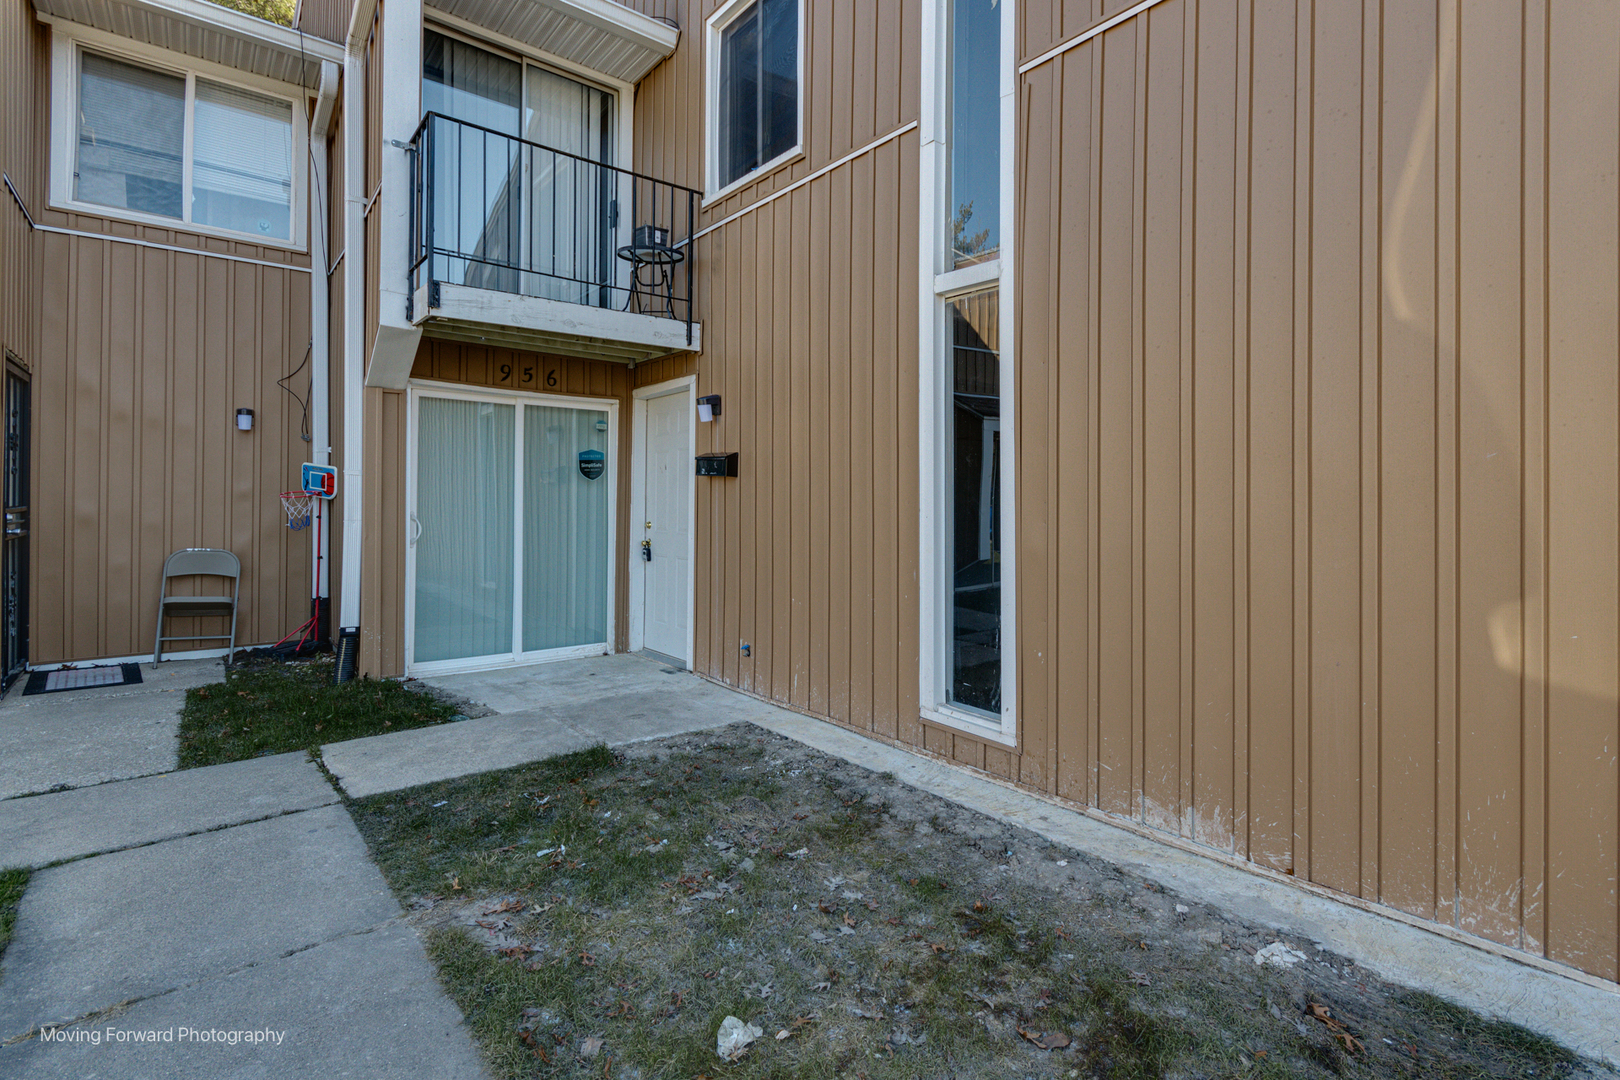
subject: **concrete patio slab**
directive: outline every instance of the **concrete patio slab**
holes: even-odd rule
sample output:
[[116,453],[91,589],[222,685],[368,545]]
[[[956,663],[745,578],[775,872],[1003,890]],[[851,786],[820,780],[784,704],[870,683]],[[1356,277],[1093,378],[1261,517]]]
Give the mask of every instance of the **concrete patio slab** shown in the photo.
[[82,787],[109,781],[172,771],[177,766],[177,728],[186,689],[222,680],[224,672],[222,660],[194,660],[141,665],[142,684],[27,696],[22,695],[24,680],[19,679],[0,702],[0,799],[48,791],[56,786]]
[[498,710],[495,715],[443,725],[330,744],[321,748],[323,762],[351,797],[360,797],[480,772],[513,767],[601,742],[616,745],[710,728],[757,716],[766,707],[653,659],[631,654],[435,678],[427,684]]
[[[297,1080],[314,1077],[377,1080],[482,1080],[486,1074],[478,1051],[454,1004],[439,989],[432,966],[412,928],[395,920],[368,932],[356,933],[141,1001],[118,1015],[66,1031],[102,1035],[102,1043],[30,1041],[0,1050],[0,1075],[58,1080],[215,1080],[220,1077]],[[182,1031],[266,1031],[282,1035],[281,1040],[236,1044],[180,1040]],[[107,1031],[173,1033],[174,1042],[144,1043],[109,1041]]]
[[36,873],[22,898],[14,938],[0,964],[0,1042],[41,1024],[69,1019],[130,999],[148,996],[373,926],[399,914],[398,905],[368,857],[363,840],[342,806],[331,806],[65,864]]
[[435,676],[422,681],[484,705],[499,713],[527,712],[543,704],[554,707],[592,704],[607,694],[642,691],[652,674],[674,676],[671,682],[690,688],[704,685],[701,680],[651,657],[635,654],[616,654],[577,660],[526,665],[455,675]]
[[339,797],[314,763],[298,752],[91,786],[67,791],[0,801],[0,865],[38,867],[59,860],[121,849],[334,803]]

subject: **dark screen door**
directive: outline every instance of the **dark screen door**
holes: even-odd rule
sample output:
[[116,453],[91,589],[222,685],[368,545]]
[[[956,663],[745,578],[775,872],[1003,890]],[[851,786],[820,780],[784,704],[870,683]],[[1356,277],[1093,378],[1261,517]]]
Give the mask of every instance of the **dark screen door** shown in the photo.
[[28,660],[28,596],[29,470],[29,381],[8,367],[5,377],[5,436],[3,486],[3,549],[0,553],[0,660],[3,664],[0,689],[7,687],[26,668]]

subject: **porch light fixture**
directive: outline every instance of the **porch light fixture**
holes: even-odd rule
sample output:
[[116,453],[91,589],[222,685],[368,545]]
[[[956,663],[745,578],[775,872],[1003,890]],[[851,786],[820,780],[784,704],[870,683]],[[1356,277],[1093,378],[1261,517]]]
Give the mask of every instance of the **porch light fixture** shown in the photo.
[[254,415],[253,410],[246,408],[240,408],[236,410],[236,425],[238,430],[246,432],[253,429]]
[[697,398],[698,418],[700,422],[710,422],[716,417],[721,415],[721,396],[716,394],[702,396]]

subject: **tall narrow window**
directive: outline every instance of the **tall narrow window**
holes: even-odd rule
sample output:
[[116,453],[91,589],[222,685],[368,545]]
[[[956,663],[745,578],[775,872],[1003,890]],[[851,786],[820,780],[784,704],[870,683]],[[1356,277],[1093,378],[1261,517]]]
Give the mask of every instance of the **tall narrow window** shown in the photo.
[[994,288],[955,298],[949,302],[948,372],[951,383],[951,404],[948,435],[951,511],[949,531],[950,702],[996,715],[1001,707],[1001,524],[1000,517],[1001,399],[999,361],[999,292]]
[[947,269],[968,265],[995,258],[999,254],[1000,174],[1000,128],[999,71],[1001,32],[1000,0],[950,0],[949,28],[950,160],[948,211],[949,250]]
[[723,187],[791,152],[799,143],[799,0],[757,0],[722,12],[711,23],[711,46],[718,50],[718,82],[715,92],[715,186]]
[[1008,746],[1018,743],[1017,532],[1013,373],[1015,325],[1000,314],[1015,310],[1014,236],[1002,219],[1010,219],[1015,20],[1015,0],[930,0],[921,11],[925,37],[922,51],[918,221],[924,244],[919,260],[919,455],[919,710],[930,721]]

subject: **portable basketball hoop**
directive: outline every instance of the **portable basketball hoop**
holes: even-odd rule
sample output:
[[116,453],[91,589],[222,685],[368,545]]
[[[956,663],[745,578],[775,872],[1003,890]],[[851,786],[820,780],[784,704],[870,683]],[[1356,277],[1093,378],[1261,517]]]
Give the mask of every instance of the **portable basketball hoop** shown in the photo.
[[290,529],[297,531],[307,527],[311,522],[314,494],[306,491],[287,491],[280,494],[282,506],[287,518],[287,524]]
[[279,497],[290,529],[296,531],[304,529],[313,522],[315,526],[314,613],[309,619],[269,649],[272,654],[284,653],[284,647],[295,635],[299,639],[290,651],[293,656],[301,654],[307,645],[317,645],[316,636],[320,628],[320,571],[323,513],[316,513],[317,500],[331,501],[336,496],[336,467],[305,462],[302,466],[302,486],[300,490],[282,492]]

